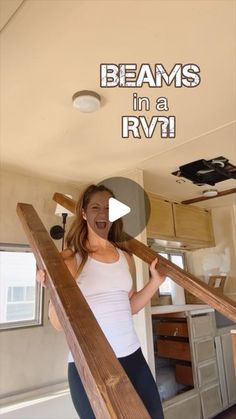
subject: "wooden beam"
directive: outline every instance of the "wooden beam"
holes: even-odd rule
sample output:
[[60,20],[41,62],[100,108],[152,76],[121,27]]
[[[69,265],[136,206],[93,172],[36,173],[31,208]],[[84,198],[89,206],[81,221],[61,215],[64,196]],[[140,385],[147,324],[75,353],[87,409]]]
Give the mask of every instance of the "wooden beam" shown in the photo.
[[58,203],[61,203],[62,206],[74,214],[76,213],[76,201],[61,193],[57,193],[56,191],[53,196],[53,200]]
[[33,207],[28,204],[18,203],[17,212],[35,256],[38,265],[41,269],[45,269],[47,274],[46,285],[49,291],[50,297],[55,308],[60,322],[63,328],[69,346],[72,353],[79,373],[95,415],[99,419],[122,418],[131,419],[146,419],[150,417],[115,355],[104,335],[86,301],[58,251]]
[[166,259],[142,243],[137,241],[136,239],[131,239],[126,242],[126,249],[134,254],[149,264],[150,264],[155,257],[158,257],[158,270],[163,274],[167,275],[178,284],[215,309],[223,314],[223,315],[236,322],[236,302],[225,296],[219,295],[216,290],[193,275],[186,271],[185,271],[170,261]]
[[236,193],[236,188],[232,188],[224,191],[218,192],[219,193],[215,196],[209,197],[205,197],[203,196],[194,198],[187,200],[182,201],[181,203],[184,204],[190,204],[207,200],[212,199],[213,199],[227,195],[234,193]]
[[[155,257],[158,256],[158,270],[162,273],[168,276],[181,286],[224,315],[235,322],[236,322],[236,303],[227,297],[225,296],[219,296],[216,291],[207,284],[202,281],[188,272],[180,268],[170,261],[164,258],[153,250],[137,240],[126,235],[126,241],[121,243],[117,243],[118,247],[124,248],[131,253],[135,254],[138,257],[149,264],[150,264]],[[55,201],[71,211],[75,213],[76,204],[75,201],[60,193],[55,193],[53,197]]]

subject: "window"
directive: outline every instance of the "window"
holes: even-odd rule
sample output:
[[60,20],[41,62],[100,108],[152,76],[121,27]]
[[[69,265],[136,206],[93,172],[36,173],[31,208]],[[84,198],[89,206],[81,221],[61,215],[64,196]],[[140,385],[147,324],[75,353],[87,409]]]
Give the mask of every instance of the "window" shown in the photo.
[[[184,269],[185,264],[184,263],[184,256],[182,253],[166,252],[159,251],[158,253],[165,258],[176,264],[179,267],[183,269]],[[169,277],[167,277],[163,284],[159,287],[159,295],[171,295],[171,291],[173,282]]]
[[36,262],[33,254],[29,246],[25,245],[17,245],[1,244],[0,249],[0,329],[6,329],[38,325],[42,325],[42,290],[36,279]]
[[[167,277],[163,284],[159,288],[156,294],[152,297],[151,304],[152,306],[159,305],[169,305],[173,304],[173,300],[176,296],[176,284],[171,278]],[[148,243],[149,247],[155,251],[158,254],[174,263],[181,268],[186,270],[186,263],[185,254],[183,251],[176,249],[168,249],[161,247],[155,239],[149,238]]]

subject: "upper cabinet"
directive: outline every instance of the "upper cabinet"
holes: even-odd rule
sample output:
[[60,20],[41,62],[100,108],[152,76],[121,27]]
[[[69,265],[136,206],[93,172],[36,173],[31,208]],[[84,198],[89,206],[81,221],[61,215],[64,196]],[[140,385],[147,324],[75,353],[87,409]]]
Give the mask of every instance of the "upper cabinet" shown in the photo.
[[207,210],[201,208],[175,203],[173,203],[173,213],[175,225],[175,230],[176,236],[180,238],[208,242],[214,242],[213,230],[212,226],[211,213]]
[[189,205],[185,205],[169,201],[154,194],[149,193],[151,208],[151,213],[147,228],[147,233],[148,237],[163,240],[167,240],[169,245],[172,242],[179,243],[178,247],[181,246],[189,249],[193,248],[210,247],[215,245],[212,223],[211,212],[207,210]]
[[172,238],[175,234],[174,223],[172,209],[172,203],[157,196],[153,194],[149,193],[148,195],[150,200],[151,207],[151,211],[149,221],[147,227],[149,237],[157,238]]

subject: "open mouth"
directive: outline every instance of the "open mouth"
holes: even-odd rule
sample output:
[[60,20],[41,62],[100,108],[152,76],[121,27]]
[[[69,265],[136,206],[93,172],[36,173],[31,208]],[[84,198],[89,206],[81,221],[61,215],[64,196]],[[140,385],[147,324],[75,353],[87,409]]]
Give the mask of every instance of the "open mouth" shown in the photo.
[[107,222],[104,220],[100,220],[95,222],[97,228],[103,230],[101,229],[105,229],[107,226]]

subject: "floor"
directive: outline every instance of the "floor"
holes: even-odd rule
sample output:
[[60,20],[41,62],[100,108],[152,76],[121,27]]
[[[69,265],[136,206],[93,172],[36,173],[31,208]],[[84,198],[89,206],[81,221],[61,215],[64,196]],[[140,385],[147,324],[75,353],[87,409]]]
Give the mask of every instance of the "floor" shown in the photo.
[[0,407],[0,419],[69,419],[78,419],[78,416],[73,406],[69,392],[69,390],[65,391],[62,391],[52,396],[45,397],[41,397],[37,399],[30,400],[6,407]]
[[235,419],[236,417],[236,404],[232,406],[228,409],[216,416],[215,417],[214,419]]

